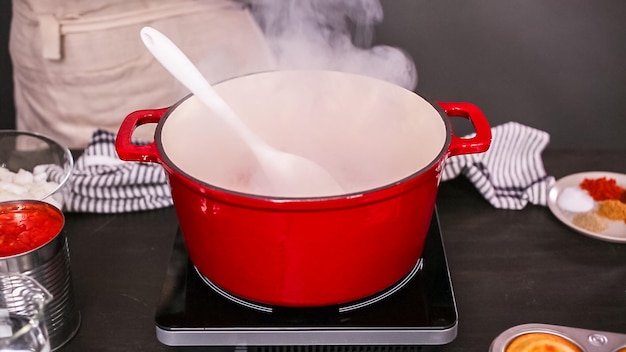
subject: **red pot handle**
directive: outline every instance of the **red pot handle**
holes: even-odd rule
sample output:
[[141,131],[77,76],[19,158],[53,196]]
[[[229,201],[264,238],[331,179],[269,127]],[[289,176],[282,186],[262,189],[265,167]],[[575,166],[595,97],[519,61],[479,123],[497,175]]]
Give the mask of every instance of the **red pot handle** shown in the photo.
[[449,156],[474,153],[479,153],[487,151],[491,143],[492,138],[490,125],[483,114],[477,106],[471,103],[459,102],[436,102],[449,117],[461,117],[470,120],[475,130],[475,136],[467,138],[461,138],[453,134],[449,150]]
[[128,115],[121,123],[116,139],[115,145],[118,156],[123,160],[130,161],[153,162],[158,162],[158,151],[155,142],[140,145],[132,142],[132,135],[135,129],[142,125],[150,123],[158,123],[169,108],[160,108],[162,109],[142,110],[136,111]]

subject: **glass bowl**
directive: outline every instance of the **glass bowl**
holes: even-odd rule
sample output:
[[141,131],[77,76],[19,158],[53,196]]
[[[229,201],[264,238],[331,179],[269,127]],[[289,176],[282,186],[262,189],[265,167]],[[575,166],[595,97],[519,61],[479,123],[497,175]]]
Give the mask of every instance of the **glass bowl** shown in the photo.
[[16,200],[33,199],[45,201],[61,209],[70,191],[68,184],[74,165],[74,159],[69,149],[61,145],[52,139],[41,134],[11,130],[0,130],[0,202]]

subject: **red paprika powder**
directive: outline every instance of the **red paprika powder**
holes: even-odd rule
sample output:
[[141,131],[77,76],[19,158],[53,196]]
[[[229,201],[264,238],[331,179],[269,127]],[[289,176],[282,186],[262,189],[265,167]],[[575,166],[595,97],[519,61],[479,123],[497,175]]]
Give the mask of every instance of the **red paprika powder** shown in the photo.
[[40,247],[47,243],[60,233],[64,225],[64,217],[58,209],[48,203],[36,201],[28,201],[24,202],[12,202],[0,203],[0,257],[11,256],[21,254]]
[[579,184],[580,188],[587,191],[592,198],[596,201],[600,201],[614,199],[619,200],[621,196],[625,190],[617,184],[615,179],[604,177],[593,179],[586,178]]

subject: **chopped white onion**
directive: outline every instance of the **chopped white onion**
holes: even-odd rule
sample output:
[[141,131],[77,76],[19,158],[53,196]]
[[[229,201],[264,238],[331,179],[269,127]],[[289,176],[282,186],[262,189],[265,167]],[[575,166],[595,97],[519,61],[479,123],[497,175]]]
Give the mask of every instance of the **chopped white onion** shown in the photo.
[[0,181],[8,182],[12,182],[14,173],[7,169],[3,167],[0,167]]
[[17,173],[14,176],[13,181],[15,184],[24,185],[28,185],[33,183],[33,181],[34,177],[32,173],[28,171],[23,169],[19,169]]
[[48,176],[45,165],[37,165],[32,172],[20,168],[17,172],[13,172],[4,167],[0,167],[0,201],[20,200],[27,199],[45,200],[60,208],[60,204],[51,197],[44,199],[42,198],[58,187],[58,183],[47,180]]

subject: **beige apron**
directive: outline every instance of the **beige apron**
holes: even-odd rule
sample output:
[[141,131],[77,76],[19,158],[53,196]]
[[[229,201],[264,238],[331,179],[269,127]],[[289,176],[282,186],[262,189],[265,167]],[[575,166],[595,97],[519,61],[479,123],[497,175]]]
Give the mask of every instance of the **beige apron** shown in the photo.
[[[273,69],[273,59],[261,32],[246,8],[234,1],[222,0],[153,0],[147,1],[129,0],[13,0],[13,18],[11,26],[10,51],[14,67],[16,118],[16,129],[46,134],[69,148],[84,148],[95,130],[100,129],[116,132],[121,121],[128,114],[136,110],[169,106],[188,93],[150,54],[140,41],[139,30],[146,25],[154,27],[172,39],[190,58],[210,81],[214,82],[244,74]],[[153,125],[152,128],[138,129],[134,136],[139,139],[149,141],[153,138]]]

